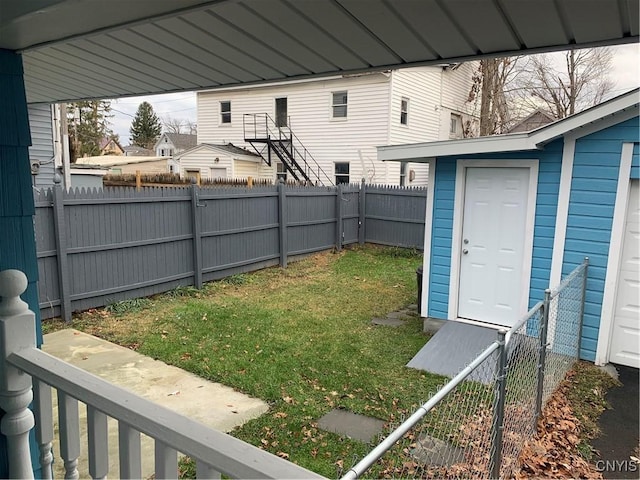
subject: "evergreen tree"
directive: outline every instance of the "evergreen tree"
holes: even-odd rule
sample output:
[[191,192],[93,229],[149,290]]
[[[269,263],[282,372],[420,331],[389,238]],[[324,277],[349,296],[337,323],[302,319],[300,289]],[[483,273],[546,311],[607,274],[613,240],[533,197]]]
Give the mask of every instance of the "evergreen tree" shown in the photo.
[[144,148],[151,149],[154,145],[161,133],[162,129],[161,123],[158,117],[155,113],[152,106],[147,102],[143,102],[139,106],[130,128],[131,140],[133,144]]
[[109,125],[109,119],[113,117],[109,100],[94,100],[90,101],[81,101],[67,104],[67,117],[70,141],[70,149],[71,161],[75,162],[77,158],[85,156],[94,156],[100,154],[100,144],[103,138],[111,137],[113,134]]

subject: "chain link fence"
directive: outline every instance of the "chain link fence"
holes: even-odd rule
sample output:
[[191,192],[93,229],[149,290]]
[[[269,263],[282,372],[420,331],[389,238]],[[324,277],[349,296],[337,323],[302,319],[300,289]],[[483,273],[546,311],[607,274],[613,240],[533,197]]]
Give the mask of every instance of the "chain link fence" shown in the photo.
[[526,440],[533,437],[544,404],[556,389],[579,356],[581,330],[588,262],[582,263],[553,290],[546,290],[544,300],[538,303],[508,331],[497,332],[496,339],[456,376],[434,393],[429,400],[408,418],[389,428],[389,433],[370,453],[351,468],[342,478],[506,478],[513,477],[519,466],[518,458]]

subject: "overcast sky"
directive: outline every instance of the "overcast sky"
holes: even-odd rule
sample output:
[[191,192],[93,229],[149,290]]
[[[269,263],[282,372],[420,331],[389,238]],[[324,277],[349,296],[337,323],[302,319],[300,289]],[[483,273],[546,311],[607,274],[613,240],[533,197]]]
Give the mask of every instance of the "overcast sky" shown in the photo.
[[[150,96],[124,98],[112,101],[112,108],[114,116],[111,120],[113,131],[120,136],[120,142],[123,146],[130,145],[129,130],[136,111],[140,103],[147,101],[152,105],[154,110],[161,120],[168,118],[189,120],[196,123],[196,94],[192,92],[179,93]],[[629,90],[640,86],[640,45],[636,44],[614,46],[614,57],[611,78],[615,83],[614,91],[610,92],[612,97]]]

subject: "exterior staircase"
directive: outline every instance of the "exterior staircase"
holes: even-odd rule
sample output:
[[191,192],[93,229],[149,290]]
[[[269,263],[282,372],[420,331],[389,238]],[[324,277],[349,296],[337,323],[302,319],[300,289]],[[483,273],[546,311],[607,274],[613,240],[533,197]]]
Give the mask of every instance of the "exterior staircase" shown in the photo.
[[266,112],[257,114],[243,114],[243,120],[244,140],[251,145],[270,167],[275,157],[282,163],[287,173],[296,181],[301,183],[322,186],[334,186],[332,178],[325,172],[287,125],[278,125]]

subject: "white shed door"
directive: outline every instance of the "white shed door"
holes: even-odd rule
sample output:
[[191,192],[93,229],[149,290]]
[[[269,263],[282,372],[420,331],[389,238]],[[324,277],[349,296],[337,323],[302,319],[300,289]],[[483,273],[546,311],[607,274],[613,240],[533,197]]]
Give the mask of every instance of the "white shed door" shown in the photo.
[[640,193],[639,180],[632,180],[630,188],[630,195],[624,232],[621,263],[619,272],[610,351],[610,362],[640,368],[640,203],[639,199]]
[[484,168],[467,168],[462,226],[458,313],[459,317],[507,326],[515,325],[520,313],[520,303],[522,298],[524,245],[527,233],[526,227],[528,192],[530,170],[526,168]]

